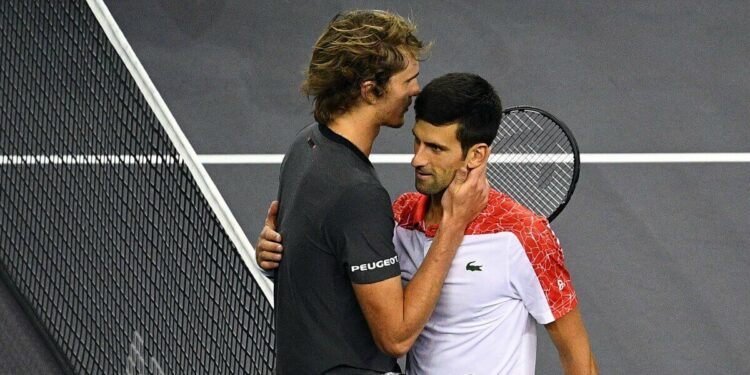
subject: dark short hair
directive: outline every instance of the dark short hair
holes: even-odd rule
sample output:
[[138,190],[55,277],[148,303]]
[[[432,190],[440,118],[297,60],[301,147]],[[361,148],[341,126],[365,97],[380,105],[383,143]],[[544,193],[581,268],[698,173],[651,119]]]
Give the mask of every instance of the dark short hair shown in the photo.
[[501,120],[502,112],[501,100],[490,83],[477,75],[469,73],[449,73],[433,80],[425,86],[417,97],[414,106],[417,120],[422,120],[436,126],[446,125],[458,122],[457,137],[461,144],[462,150],[465,156],[471,146],[480,143],[491,145],[496,135]]

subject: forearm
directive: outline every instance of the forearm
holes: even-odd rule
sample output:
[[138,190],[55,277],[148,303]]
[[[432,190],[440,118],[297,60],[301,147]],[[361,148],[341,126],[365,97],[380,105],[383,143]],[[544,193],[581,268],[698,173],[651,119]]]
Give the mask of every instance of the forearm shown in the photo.
[[598,370],[594,356],[592,352],[590,342],[578,307],[575,308],[557,320],[545,326],[558,352],[564,373],[568,375],[585,375],[598,374]]
[[467,168],[460,168],[440,201],[443,209],[440,227],[426,256],[406,288],[402,288],[400,279],[396,277],[369,285],[352,284],[377,345],[385,352],[393,356],[403,355],[412,345],[426,324],[440,297],[442,288],[457,250],[463,240],[465,228],[482,210],[486,206],[489,188],[485,175],[486,165],[475,168],[469,175]]
[[598,375],[598,369],[595,358],[592,352],[586,348],[586,350],[560,350],[559,353],[561,364],[565,375]]
[[419,269],[404,290],[403,299],[403,321],[398,332],[397,340],[404,342],[409,348],[426,324],[439,299],[443,285],[457,250],[463,240],[465,227],[449,223],[444,223],[440,227],[426,256]]

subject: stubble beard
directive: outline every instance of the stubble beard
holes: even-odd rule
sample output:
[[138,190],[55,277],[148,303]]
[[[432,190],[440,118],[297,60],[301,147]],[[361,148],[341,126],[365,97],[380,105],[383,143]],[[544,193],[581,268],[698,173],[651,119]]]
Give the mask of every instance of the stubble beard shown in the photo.
[[448,186],[441,186],[435,181],[426,181],[428,182],[420,181],[415,179],[415,187],[418,192],[425,195],[429,195],[442,194],[446,190]]
[[390,128],[397,129],[402,127],[405,123],[405,116],[409,109],[412,103],[412,102],[411,98],[409,98],[402,113],[401,114],[399,121],[396,123],[385,123],[384,125]]

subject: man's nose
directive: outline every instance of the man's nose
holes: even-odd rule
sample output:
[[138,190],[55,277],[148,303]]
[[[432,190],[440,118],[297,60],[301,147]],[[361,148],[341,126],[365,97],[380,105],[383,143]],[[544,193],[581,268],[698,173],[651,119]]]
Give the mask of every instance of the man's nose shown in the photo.
[[421,92],[421,88],[419,84],[415,78],[414,82],[414,86],[412,90],[411,96],[416,96]]
[[411,161],[411,165],[415,168],[419,167],[423,167],[426,163],[425,158],[421,155],[423,155],[422,151],[422,147],[415,147],[414,154],[414,155]]

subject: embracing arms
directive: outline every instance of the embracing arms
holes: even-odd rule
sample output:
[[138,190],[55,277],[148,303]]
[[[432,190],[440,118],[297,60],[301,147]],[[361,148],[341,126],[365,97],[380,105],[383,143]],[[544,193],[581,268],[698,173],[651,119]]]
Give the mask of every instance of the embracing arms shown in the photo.
[[[443,195],[442,201],[443,213],[440,226],[431,247],[420,268],[405,289],[403,287],[399,276],[368,284],[352,283],[354,292],[376,343],[383,352],[392,356],[404,355],[412,345],[428,320],[439,298],[442,287],[454,256],[462,240],[466,226],[479,214],[486,205],[489,188],[485,174],[485,165],[470,171],[463,169],[458,171],[453,181]],[[267,219],[256,246],[256,261],[261,268],[268,270],[276,268],[281,260],[283,249],[281,236],[275,231],[275,216],[278,210],[278,205],[274,203],[270,207]]]

